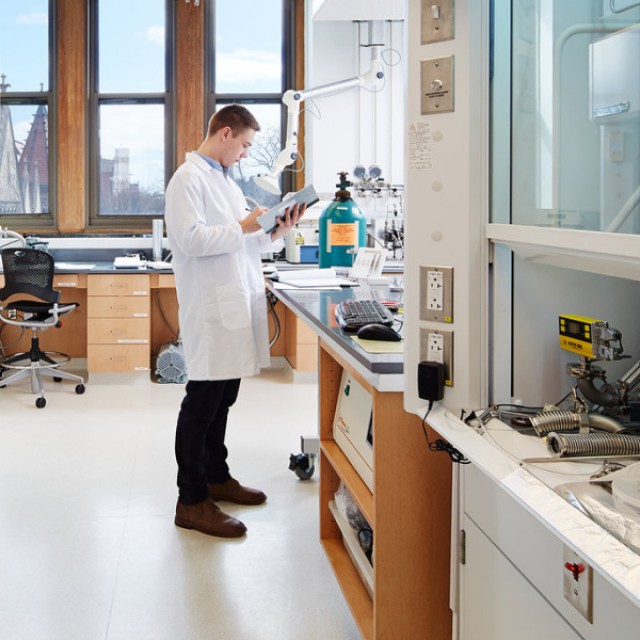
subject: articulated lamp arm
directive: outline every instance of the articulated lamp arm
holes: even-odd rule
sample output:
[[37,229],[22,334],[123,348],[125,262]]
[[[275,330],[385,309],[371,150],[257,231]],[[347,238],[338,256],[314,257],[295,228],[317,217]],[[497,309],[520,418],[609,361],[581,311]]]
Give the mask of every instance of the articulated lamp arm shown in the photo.
[[283,95],[282,102],[287,108],[286,140],[284,149],[280,153],[269,172],[257,175],[254,180],[257,185],[268,192],[277,195],[281,193],[279,181],[279,176],[285,168],[295,162],[299,154],[298,149],[298,137],[300,106],[305,99],[318,97],[341,92],[357,87],[369,87],[376,89],[382,84],[384,73],[381,61],[377,54],[375,47],[372,51],[372,66],[366,73],[344,80],[322,85],[318,87],[305,90],[289,90]]

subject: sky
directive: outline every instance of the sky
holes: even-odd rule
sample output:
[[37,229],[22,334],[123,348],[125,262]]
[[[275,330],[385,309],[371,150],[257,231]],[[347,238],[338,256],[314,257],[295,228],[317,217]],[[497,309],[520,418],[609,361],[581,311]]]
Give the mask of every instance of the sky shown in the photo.
[[[242,92],[281,92],[281,0],[216,0],[216,91],[225,93]],[[99,88],[100,92],[163,92],[165,88],[164,65],[165,1],[160,0],[99,0],[100,39]],[[42,83],[48,90],[48,0],[1,0],[0,5],[0,74],[6,74],[9,91],[39,91]],[[102,157],[113,157],[113,150],[118,147],[129,147],[131,154],[132,180],[151,186],[157,183],[162,170],[164,140],[161,113],[157,106],[124,106],[103,108],[100,120],[101,152]],[[35,108],[11,108],[17,142],[24,142]],[[256,113],[263,127],[279,122],[279,111],[272,108]],[[205,10],[202,2],[198,10]]]

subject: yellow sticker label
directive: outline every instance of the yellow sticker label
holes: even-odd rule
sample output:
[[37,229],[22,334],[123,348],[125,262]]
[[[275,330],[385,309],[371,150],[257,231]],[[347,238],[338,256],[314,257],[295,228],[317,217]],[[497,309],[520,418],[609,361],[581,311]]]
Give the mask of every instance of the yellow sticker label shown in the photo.
[[330,245],[335,246],[354,246],[356,243],[356,231],[357,225],[353,223],[330,224]]

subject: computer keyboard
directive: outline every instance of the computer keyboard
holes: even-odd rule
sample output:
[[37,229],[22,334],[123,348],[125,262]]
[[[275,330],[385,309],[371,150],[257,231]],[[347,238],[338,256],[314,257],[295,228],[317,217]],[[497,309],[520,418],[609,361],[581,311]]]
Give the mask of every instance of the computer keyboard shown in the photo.
[[335,310],[335,316],[340,328],[345,331],[354,332],[363,326],[374,323],[382,324],[390,327],[394,321],[393,316],[389,310],[376,300],[348,300],[340,303]]

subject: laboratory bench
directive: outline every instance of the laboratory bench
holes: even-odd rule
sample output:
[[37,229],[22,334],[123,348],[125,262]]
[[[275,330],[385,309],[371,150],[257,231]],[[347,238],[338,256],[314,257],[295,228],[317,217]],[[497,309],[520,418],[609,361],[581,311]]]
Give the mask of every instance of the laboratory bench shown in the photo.
[[[61,302],[77,302],[80,306],[64,318],[61,328],[48,331],[42,342],[46,350],[64,353],[75,359],[86,359],[88,373],[129,373],[152,372],[154,356],[163,344],[175,339],[179,330],[177,299],[172,269],[131,268],[114,268],[113,258],[124,251],[115,249],[65,249],[51,251],[56,263],[53,287],[61,292]],[[280,336],[271,349],[271,356],[284,357],[286,345],[292,367],[298,366],[304,371],[316,366],[315,344],[309,344],[310,337],[290,319],[288,333],[284,305],[278,305],[274,311],[281,326]],[[3,343],[9,352],[28,351],[30,342],[30,332],[21,332],[19,327],[3,326]],[[269,315],[270,335],[275,333],[275,320]],[[305,348],[312,359],[311,364],[304,362]],[[0,287],[5,282],[0,267]]]
[[[264,268],[267,287],[282,304],[276,306],[275,311],[283,331],[284,338],[272,346],[272,355],[284,356],[295,371],[306,373],[318,371],[318,339],[322,333],[342,341],[342,346],[365,368],[373,367],[372,373],[402,373],[402,358],[367,354],[350,340],[343,340],[332,315],[336,305],[343,300],[353,297],[363,299],[373,296],[380,300],[402,301],[401,287],[395,287],[401,291],[391,291],[389,286],[371,286],[364,284],[354,288],[347,287],[339,291],[333,290],[277,289],[269,277],[272,272],[302,269],[318,269],[317,263],[304,265],[285,262],[269,262],[264,264]],[[389,285],[401,285],[403,269],[402,263],[393,262],[386,265],[383,273],[389,280]],[[394,380],[399,384],[403,384],[401,376]]]
[[[454,465],[452,538],[459,542],[452,550],[452,601],[460,638],[526,639],[551,638],[555,640],[612,638],[625,639],[637,638],[640,625],[640,534],[637,509],[634,519],[625,521],[616,508],[606,507],[607,501],[576,502],[579,488],[591,487],[590,476],[602,471],[603,460],[557,458],[551,455],[542,439],[521,433],[497,418],[492,418],[481,428],[476,421],[466,424],[456,413],[436,404],[427,417],[429,425],[467,458],[470,464]],[[635,541],[635,548],[623,542]]]
[[[273,293],[316,339],[318,368],[320,463],[320,540],[363,638],[450,639],[452,631],[452,618],[449,603],[449,586],[451,463],[447,456],[429,451],[420,419],[403,410],[403,354],[369,354],[339,328],[334,318],[335,305],[348,298],[399,301],[401,295],[385,286],[344,288],[332,290],[278,289],[269,284]],[[371,489],[334,438],[333,425],[344,373],[352,377],[371,395],[372,415],[373,482]],[[335,494],[343,483],[373,532],[373,564],[368,566],[348,544],[349,534],[335,509]]]
[[[115,269],[112,262],[85,260],[81,262],[63,262],[65,268],[56,267],[53,287],[61,292],[61,302],[77,302],[80,306],[64,318],[61,328],[48,330],[42,344],[47,351],[58,351],[75,358],[86,358],[88,373],[112,373],[147,372],[151,370],[152,355],[166,342],[174,338],[178,328],[174,275],[170,270],[132,269]],[[6,326],[3,332],[3,343],[9,352],[24,351],[29,349],[30,332],[26,331],[20,337],[20,327]],[[0,271],[0,285],[5,281]]]

